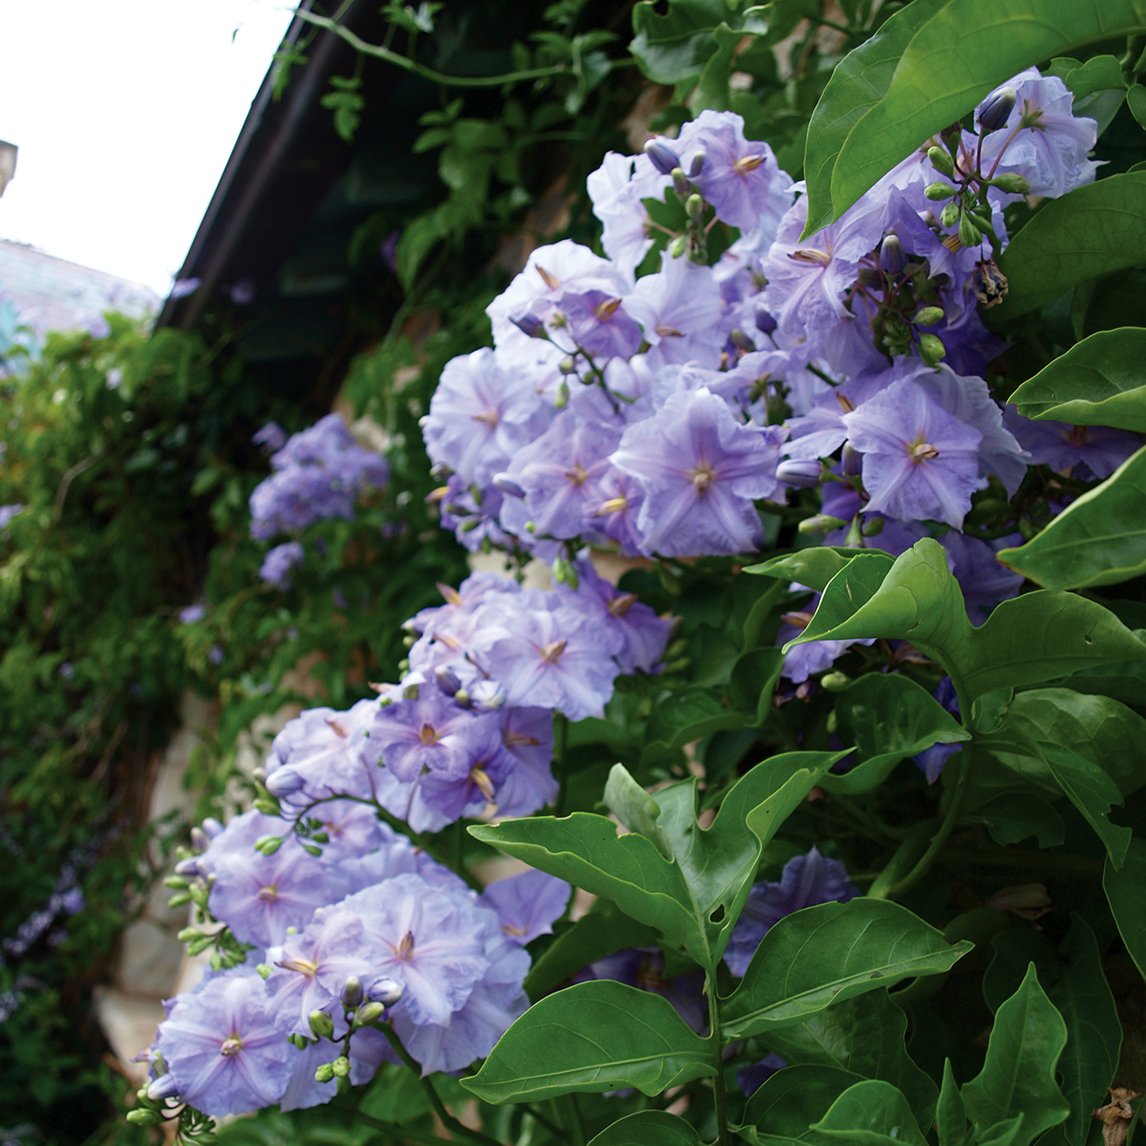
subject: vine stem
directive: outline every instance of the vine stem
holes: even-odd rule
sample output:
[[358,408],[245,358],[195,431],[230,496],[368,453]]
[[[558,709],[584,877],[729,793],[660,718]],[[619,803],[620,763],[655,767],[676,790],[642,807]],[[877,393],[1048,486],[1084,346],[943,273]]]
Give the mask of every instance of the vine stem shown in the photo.
[[727,1106],[727,1096],[724,1080],[723,1061],[723,1042],[714,970],[706,968],[705,973],[710,1037],[713,1041],[713,1048],[715,1072],[713,1082],[715,1111],[718,1130],[717,1146],[730,1146],[731,1142]]
[[[926,875],[957,824],[962,812],[970,786],[969,780],[974,751],[969,747],[955,758],[959,763],[959,771],[950,802],[935,832],[923,853],[910,869],[902,876],[885,881],[879,878],[867,894],[873,898],[892,899],[904,894]],[[904,843],[911,843],[911,837]]]
[[358,52],[381,59],[401,69],[444,86],[465,87],[498,87],[527,80],[543,78],[569,73],[570,69],[554,67],[534,68],[491,76],[454,76],[436,71],[381,45],[370,44],[333,19],[300,9],[295,12],[296,17],[305,22],[333,33],[349,44]]
[[432,1080],[422,1074],[420,1065],[412,1058],[389,1023],[375,1024],[376,1029],[380,1029],[403,1063],[412,1070],[419,1079],[435,1113],[445,1127],[456,1135],[485,1146],[503,1146],[497,1140],[467,1126],[449,1112],[433,1085]]

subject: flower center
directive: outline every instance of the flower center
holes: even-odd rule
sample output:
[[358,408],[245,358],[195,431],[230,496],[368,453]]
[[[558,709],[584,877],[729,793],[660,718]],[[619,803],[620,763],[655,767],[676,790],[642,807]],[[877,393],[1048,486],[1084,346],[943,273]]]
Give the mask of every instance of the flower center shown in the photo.
[[789,254],[789,258],[796,261],[821,267],[827,267],[831,261],[831,255],[821,250],[813,248],[800,248]]
[[546,663],[552,664],[557,662],[565,650],[567,642],[563,640],[548,643],[541,648],[541,659]]
[[224,1040],[220,1047],[220,1053],[226,1057],[234,1057],[242,1050],[242,1040],[237,1034],[233,1034]]
[[414,937],[411,931],[407,931],[399,942],[395,950],[395,957],[401,961],[409,961],[413,959],[415,948],[415,942]]
[[478,789],[484,799],[489,803],[494,803],[495,791],[492,780],[484,770],[475,766],[470,771],[470,779]]
[[310,979],[314,978],[317,972],[317,964],[310,960],[299,957],[283,960],[277,964],[280,968],[292,971],[301,974]]
[[919,464],[925,461],[933,459],[939,456],[939,452],[937,448],[926,441],[918,440],[908,448],[908,455],[914,463]]
[[574,464],[570,469],[566,470],[565,475],[568,481],[573,485],[579,487],[584,484],[588,477],[588,472],[579,464]]
[[274,885],[267,885],[260,888],[257,893],[258,900],[264,903],[272,903],[276,901],[278,897],[277,887]]
[[430,723],[424,723],[421,728],[419,734],[419,739],[420,743],[426,746],[431,746],[438,743],[438,735],[435,728]]
[[744,175],[760,167],[764,162],[764,156],[760,155],[749,155],[738,158],[734,163],[733,166],[738,175]]
[[686,474],[696,489],[701,492],[706,491],[712,484],[715,479],[715,471],[709,463],[701,462]]

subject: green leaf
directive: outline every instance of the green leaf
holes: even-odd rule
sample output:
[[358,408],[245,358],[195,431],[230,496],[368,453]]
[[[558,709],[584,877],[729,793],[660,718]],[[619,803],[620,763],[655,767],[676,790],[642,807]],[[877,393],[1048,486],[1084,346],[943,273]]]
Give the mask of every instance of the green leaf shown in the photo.
[[[1146,521],[1140,511],[1146,500],[1146,446],[1126,460],[1108,479],[1073,502],[1033,539],[1022,546],[999,551],[998,560],[1033,581],[1052,589],[1075,589],[1123,582],[1146,572]],[[1146,386],[1140,393],[1146,400]]]
[[1132,833],[1130,827],[1115,826],[1107,819],[1110,806],[1122,804],[1122,795],[1117,785],[1097,763],[1063,746],[1044,742],[1040,745],[1041,753],[1056,781],[1070,800],[1099,837],[1115,870],[1119,869],[1125,860]]
[[950,1059],[945,1059],[941,1086],[935,1114],[935,1125],[939,1146],[968,1146],[970,1127],[961,1095],[954,1077]]
[[930,1122],[937,1095],[935,1084],[910,1058],[905,1045],[907,1021],[904,1013],[883,989],[832,1006],[795,1024],[768,1031],[767,1047],[793,1065],[818,1065],[836,1067],[863,1078],[880,1079],[895,1086],[907,1099],[920,1123]]
[[710,1043],[690,1029],[668,1001],[656,994],[613,981],[599,980],[573,986],[540,1000],[516,1020],[501,1037],[476,1075],[461,1080],[465,1088],[484,1101],[495,1103],[528,1101],[571,1092],[601,1092],[631,1086],[652,1097],[686,1081],[714,1075]]
[[702,1139],[692,1126],[681,1118],[663,1111],[645,1110],[621,1118],[592,1139],[588,1146],[703,1146]]
[[721,1005],[725,1034],[731,1038],[746,1037],[799,1021],[836,1003],[871,991],[890,986],[906,978],[946,971],[972,947],[971,943],[948,944],[942,934],[903,907],[889,901],[860,898],[844,903],[832,902],[806,908],[782,918],[764,936],[738,988]]
[[1127,96],[1127,102],[1131,112],[1141,127],[1146,128],[1146,86],[1135,84],[1128,89]]
[[726,706],[712,689],[697,687],[674,693],[655,708],[647,724],[645,755],[655,757],[673,753],[686,744],[720,731],[742,728],[749,723],[750,717],[743,712]]
[[1103,885],[1114,919],[1127,951],[1142,976],[1146,979],[1146,912],[1141,908],[1146,899],[1146,841],[1133,838],[1127,855],[1120,869],[1116,869],[1108,858],[1103,870]]
[[1098,1124],[1090,1115],[1097,1099],[1113,1081],[1119,1062],[1122,1040],[1122,1029],[1117,1008],[1104,974],[1101,955],[1093,932],[1081,915],[1073,914],[1071,929],[1061,949],[1066,960],[1060,980],[1047,993],[1064,1018],[1068,1034],[1066,1047],[1058,1066],[1065,1096],[1071,1108],[1066,1122],[1048,1132],[1039,1146],[1080,1146],[1092,1136],[1096,1141],[1100,1137]]
[[672,861],[672,849],[656,822],[661,809],[655,798],[636,781],[622,764],[617,763],[610,771],[604,791],[604,804],[629,831],[638,833],[651,840],[664,859]]
[[1031,1141],[1032,1135],[1027,1129],[1026,1120],[1022,1113],[994,1124],[981,1132],[977,1140],[977,1146],[1024,1146]]
[[617,826],[604,816],[580,812],[561,819],[540,816],[506,821],[497,825],[470,826],[469,834],[536,868],[565,879],[591,893],[611,899],[627,915],[650,926],[690,953],[703,965],[707,951],[680,868],[667,862],[648,839],[638,834],[617,835]]
[[1030,837],[1034,837],[1039,847],[1045,848],[1060,845],[1065,837],[1065,828],[1060,816],[1046,800],[1028,790],[1005,793],[994,798],[963,817],[967,820],[984,824],[995,842],[1003,846],[1019,843]]
[[887,19],[876,36],[850,53],[836,70],[814,112],[809,132],[805,170],[808,185],[809,213],[807,234],[834,220],[897,163],[928,138],[968,114],[988,92],[1028,66],[1081,45],[1138,31],[1146,20],[1144,0],[922,0],[917,0]]
[[1003,302],[991,313],[1003,322],[1050,302],[1078,283],[1146,261],[1146,218],[1138,208],[1146,195],[1146,171],[1120,173],[1078,188],[1042,207],[1015,236],[998,262],[1009,283],[1009,291]]
[[823,1117],[839,1096],[863,1079],[849,1072],[824,1066],[795,1066],[782,1069],[769,1077],[750,1098],[745,1109],[745,1122],[758,1131],[748,1141],[770,1144],[803,1140],[808,1128]]
[[736,10],[723,0],[672,0],[663,14],[656,10],[661,6],[653,0],[640,0],[632,12],[634,34],[629,50],[646,76],[657,83],[674,84],[699,77],[715,48],[712,36],[714,30],[731,18]]
[[695,782],[676,785],[657,793],[660,810],[657,826],[667,840],[694,902],[694,910],[705,927],[709,942],[708,958],[713,966],[718,962],[754,881],[764,845],[769,842],[786,818],[805,801],[808,793],[847,752],[789,752],[761,762],[744,775],[727,792],[711,825],[702,830],[696,822]]
[[808,1141],[820,1144],[846,1142],[861,1146],[896,1146],[902,1142],[913,1146],[928,1146],[903,1094],[890,1084],[880,1080],[866,1080],[852,1086],[839,1097],[821,1121],[813,1125]]
[[894,559],[882,551],[870,549],[852,549],[829,547],[814,547],[777,557],[745,568],[744,573],[760,575],[798,583],[816,591],[822,591],[836,574],[854,561],[876,561],[889,569]]
[[914,756],[937,743],[954,743],[970,740],[970,735],[932,695],[909,678],[894,674],[870,673],[858,679],[840,694],[836,704],[840,735],[846,743],[855,744],[860,759],[857,765],[842,775],[826,774],[820,786],[831,792],[853,794],[870,790],[882,782],[900,760]]
[[983,1067],[979,1075],[963,1086],[962,1095],[968,1113],[980,1134],[999,1123],[1019,1115],[1023,1116],[1024,1141],[1030,1142],[1043,1131],[1061,1122],[1070,1110],[1055,1080],[1055,1068],[1066,1042],[1067,1033],[1064,1021],[1041,987],[1032,964],[1018,991],[999,1007],[991,1033]]
[[1146,327],[1120,327],[1095,333],[1076,344],[1018,387],[1010,399],[1024,416],[1040,420],[1052,420],[1078,425],[1107,426],[1146,433],[1146,385],[1141,368],[1146,356]]

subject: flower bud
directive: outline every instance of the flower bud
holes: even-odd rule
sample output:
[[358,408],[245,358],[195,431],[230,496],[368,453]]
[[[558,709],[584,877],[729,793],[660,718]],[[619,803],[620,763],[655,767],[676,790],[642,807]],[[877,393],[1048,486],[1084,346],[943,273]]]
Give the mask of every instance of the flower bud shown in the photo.
[[568,384],[563,380],[558,387],[555,399],[555,408],[559,410],[563,409],[568,404],[570,395]]
[[534,315],[528,313],[519,317],[512,317],[510,320],[522,333],[531,338],[540,336],[544,337],[546,333],[541,319]]
[[692,186],[684,172],[679,166],[672,171],[673,187],[679,197],[683,200],[692,192]]
[[848,443],[844,447],[842,453],[842,472],[849,477],[857,477],[861,475],[863,455]]
[[824,673],[820,680],[821,687],[826,691],[834,693],[843,691],[851,682],[850,678],[844,673],[839,671]]
[[334,1024],[330,1015],[323,1011],[317,1009],[311,1011],[308,1017],[308,1025],[313,1035],[318,1039],[330,1038],[334,1032]]
[[926,186],[924,190],[924,194],[927,199],[933,201],[943,201],[952,198],[956,193],[955,187],[950,184],[943,181],[937,181]]
[[339,1056],[330,1064],[333,1076],[340,1078],[348,1077],[350,1072],[350,1060],[345,1056]]
[[955,225],[959,217],[959,208],[957,203],[953,201],[946,204],[943,208],[940,214],[940,221],[943,226],[948,228]]
[[937,324],[943,320],[944,316],[944,311],[939,306],[928,306],[920,309],[914,316],[912,322],[917,326],[932,326]]
[[360,980],[357,976],[351,975],[346,980],[340,993],[340,1001],[345,1009],[352,1009],[358,1007],[364,999],[364,990]]
[[567,356],[558,363],[558,368],[561,374],[567,376],[576,372],[576,364],[572,357]]
[[287,767],[280,767],[268,776],[265,783],[268,793],[277,798],[288,796],[300,791],[305,785],[305,779],[294,769]]
[[777,321],[773,315],[765,308],[760,305],[756,305],[754,317],[756,326],[759,331],[767,336],[772,334],[777,328]]
[[461,680],[453,670],[446,665],[437,665],[434,670],[435,681],[442,693],[447,696],[454,697],[461,687]]
[[936,366],[946,355],[945,347],[941,340],[934,334],[926,333],[920,336],[919,350],[922,359],[928,366]]
[[960,244],[966,248],[974,247],[980,244],[982,240],[982,234],[965,211],[960,218],[958,228],[958,236]]
[[280,836],[274,835],[264,835],[255,842],[254,849],[262,855],[267,856],[274,855],[282,845],[284,839]]
[[465,688],[460,688],[454,693],[452,698],[457,705],[462,708],[467,709],[471,707],[472,702],[470,694]]
[[505,472],[500,472],[495,474],[491,480],[493,487],[504,494],[518,498],[523,498],[527,495],[525,490]]
[[323,1083],[329,1083],[334,1077],[334,1070],[332,1064],[325,1063],[316,1068],[314,1077],[316,1082]]
[[1016,103],[1017,93],[1013,88],[1003,87],[994,92],[981,103],[976,112],[976,121],[984,135],[999,129],[1005,125]]
[[145,1127],[155,1126],[163,1121],[162,1115],[157,1111],[145,1108],[136,1108],[126,1114],[125,1119],[129,1124]]
[[747,353],[756,350],[755,343],[740,328],[734,327],[729,334],[729,340],[736,349]]
[[821,535],[845,525],[845,521],[836,517],[825,514],[816,514],[801,520],[797,526],[797,532],[802,535]]
[[378,1002],[387,1007],[392,1006],[401,999],[403,992],[402,987],[393,980],[387,977],[379,977],[370,981],[365,987],[365,996],[369,1001]]
[[377,1002],[368,1002],[358,1007],[353,1020],[353,1028],[358,1029],[372,1025],[383,1017],[385,1010],[384,1004]]
[[170,1073],[166,1073],[152,1081],[147,1088],[147,1098],[152,1101],[161,1102],[166,1099],[176,1097],[178,1093],[178,1085],[174,1076]]
[[684,236],[676,236],[669,244],[667,249],[671,258],[678,258],[685,254],[687,250],[687,238]]
[[689,218],[694,221],[699,220],[703,213],[705,206],[705,201],[699,194],[693,193],[688,196],[685,205],[686,212]]
[[280,811],[277,800],[266,797],[261,797],[253,802],[254,808],[265,815],[272,816],[278,816]]
[[817,460],[786,459],[777,466],[776,477],[785,484],[798,488],[813,488],[820,483],[822,471],[821,463]]
[[694,178],[701,174],[706,161],[706,151],[702,148],[698,148],[691,158],[688,171],[690,178]]
[[[175,865],[174,872],[176,873],[174,878],[184,878],[184,882],[179,885],[185,887],[186,883],[185,877],[193,877],[201,874],[200,867],[200,862],[198,856],[193,856],[182,859]],[[176,886],[172,883],[168,883],[167,886]]]
[[902,245],[897,235],[892,233],[885,236],[880,245],[879,260],[880,269],[885,273],[896,277],[903,271],[905,264],[905,256]]
[[680,165],[680,157],[667,143],[660,139],[654,138],[645,142],[644,152],[658,172],[665,175],[671,175]]
[[992,184],[1004,192],[1009,193],[1025,195],[1030,189],[1029,181],[1024,177],[1016,173],[1004,173],[991,180]]
[[929,148],[926,153],[933,167],[943,175],[950,177],[954,175],[954,160],[946,148],[936,145]]

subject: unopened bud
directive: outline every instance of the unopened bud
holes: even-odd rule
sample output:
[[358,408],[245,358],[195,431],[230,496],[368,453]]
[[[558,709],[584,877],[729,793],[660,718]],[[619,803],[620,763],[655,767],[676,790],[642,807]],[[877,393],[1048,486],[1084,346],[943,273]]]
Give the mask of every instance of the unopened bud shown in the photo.
[[692,192],[692,186],[688,178],[685,173],[680,167],[676,167],[672,172],[673,187],[679,197],[683,200]]
[[1029,181],[1024,177],[1016,173],[1004,173],[991,180],[992,184],[1007,193],[1025,195],[1030,189]]
[[984,135],[1004,127],[1016,103],[1017,93],[1013,88],[1003,87],[988,96],[978,108],[976,112],[976,121]]
[[366,998],[370,1001],[380,1003],[384,1006],[392,1006],[401,999],[403,991],[401,985],[388,977],[378,977],[367,984],[365,990]]
[[146,1089],[147,1098],[156,1102],[161,1102],[166,1099],[175,1097],[178,1093],[178,1085],[173,1074],[167,1073],[153,1080]]
[[935,334],[925,333],[920,335],[919,347],[921,359],[929,366],[936,366],[946,355],[946,349],[941,340]]
[[253,848],[260,854],[266,856],[274,855],[281,848],[283,841],[283,837],[276,835],[265,835],[256,840]]
[[850,679],[844,672],[834,671],[823,675],[820,680],[821,687],[828,692],[840,692],[851,683]]
[[821,535],[845,525],[845,521],[831,515],[823,514],[816,514],[801,520],[797,526],[797,532],[802,535]]
[[857,477],[861,475],[863,455],[848,443],[845,443],[841,456],[843,473],[849,477]]
[[926,198],[932,201],[943,201],[952,198],[956,193],[955,187],[950,184],[943,181],[937,181],[926,186],[924,190],[924,194]]
[[253,801],[253,805],[255,809],[265,815],[272,816],[277,816],[280,811],[277,800],[264,796]]
[[671,258],[678,258],[684,255],[687,250],[687,238],[684,236],[676,236],[669,244],[667,249]]
[[817,460],[793,459],[786,459],[777,466],[776,476],[782,483],[798,488],[812,488],[819,484],[822,473],[821,463]]
[[960,244],[967,249],[981,244],[983,235],[965,211],[960,218],[958,228],[958,236]]
[[130,1124],[143,1127],[156,1126],[163,1121],[162,1115],[157,1111],[145,1108],[136,1108],[125,1114],[125,1120]]
[[470,693],[465,688],[460,688],[454,693],[452,698],[457,706],[466,709],[470,708],[472,703]]
[[345,1056],[339,1056],[330,1064],[333,1076],[340,1078],[348,1077],[350,1070],[350,1060]]
[[734,327],[730,332],[729,337],[730,341],[736,349],[746,353],[754,351],[756,348],[755,343],[747,336],[743,330],[738,327]]
[[383,1017],[385,1010],[384,1004],[378,1002],[367,1002],[358,1007],[354,1017],[353,1024],[354,1028],[358,1029],[372,1025]]
[[935,169],[945,176],[951,177],[954,173],[954,160],[946,148],[939,146],[931,146],[926,153],[928,158]]
[[943,226],[948,228],[956,224],[959,217],[959,207],[957,203],[953,201],[946,204],[943,208],[940,214],[940,221]]
[[892,233],[885,236],[880,246],[879,257],[880,269],[885,273],[892,276],[897,276],[903,271],[906,260],[902,245],[897,235]]
[[686,212],[689,218],[694,221],[699,220],[704,211],[705,205],[705,200],[698,194],[694,193],[688,196],[685,205]]
[[572,357],[567,356],[558,363],[558,368],[561,374],[567,376],[576,372],[576,364]]
[[175,910],[192,902],[192,896],[189,891],[182,891],[171,896],[168,900],[168,907]]
[[758,305],[755,309],[754,317],[756,326],[759,331],[766,335],[771,335],[777,328],[777,321],[773,315],[766,309],[762,306]]
[[675,169],[680,168],[680,156],[667,143],[660,139],[654,138],[645,142],[644,152],[658,172],[665,175],[671,175]]
[[313,1035],[318,1039],[330,1038],[334,1032],[334,1024],[330,1015],[323,1011],[317,1009],[311,1011],[308,1017],[308,1025]]
[[926,306],[917,311],[913,318],[913,323],[917,326],[932,326],[937,324],[943,320],[944,314],[942,308],[935,306]]
[[568,384],[563,380],[558,387],[555,399],[555,409],[560,410],[567,406],[569,401],[570,395]]
[[491,482],[492,486],[502,493],[517,498],[525,498],[526,492],[523,487],[505,472],[500,472],[493,475]]
[[437,665],[434,670],[435,681],[442,693],[452,698],[461,688],[461,680],[449,666],[443,665]]
[[291,795],[301,790],[305,785],[305,779],[297,771],[288,767],[280,767],[268,776],[265,783],[268,793],[276,798],[280,798]]
[[702,148],[698,148],[691,158],[688,171],[690,178],[694,178],[702,172],[706,161],[706,151]]
[[334,1076],[334,1070],[332,1064],[325,1063],[316,1068],[314,1077],[316,1082],[323,1083],[327,1083],[333,1080]]
[[531,338],[540,336],[544,337],[546,333],[541,319],[529,313],[522,316],[509,319],[522,333]]

